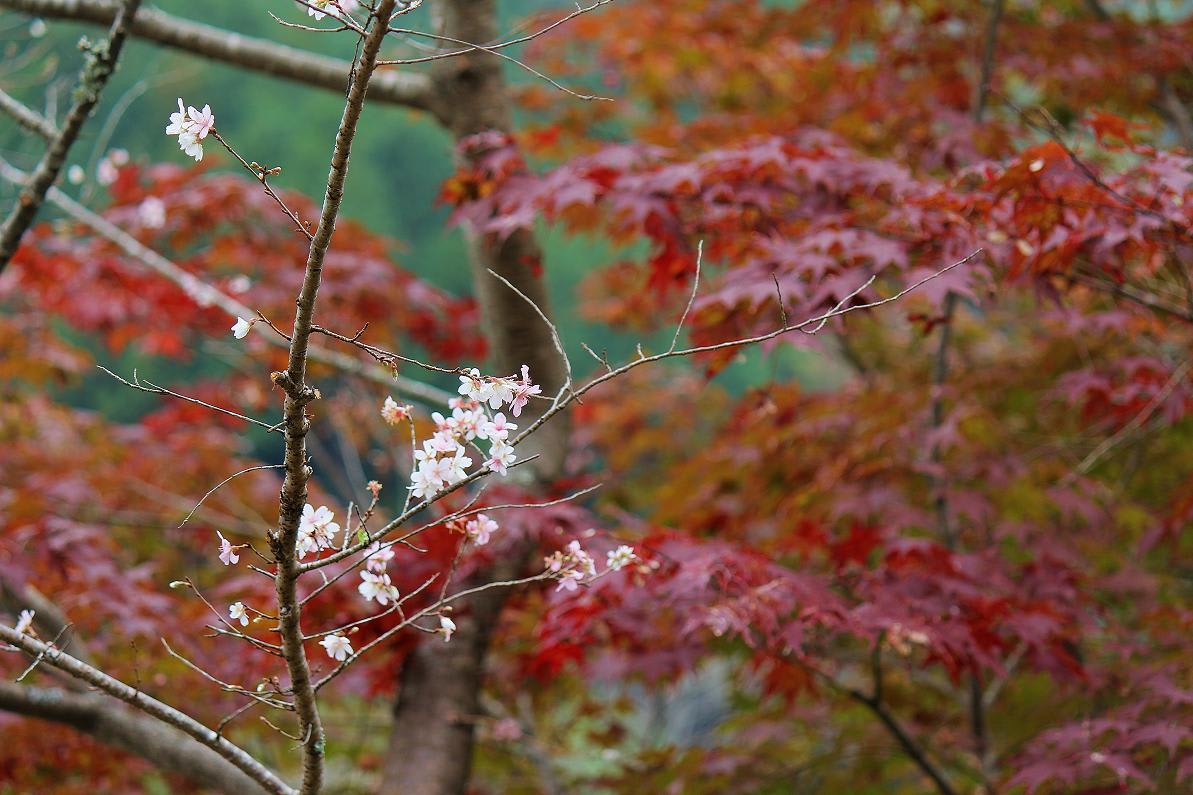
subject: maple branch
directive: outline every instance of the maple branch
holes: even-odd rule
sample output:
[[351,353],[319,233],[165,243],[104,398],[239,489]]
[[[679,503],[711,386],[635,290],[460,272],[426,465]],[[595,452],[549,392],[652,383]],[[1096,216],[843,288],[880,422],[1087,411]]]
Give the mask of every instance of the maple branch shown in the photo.
[[270,544],[276,563],[275,588],[278,605],[279,629],[302,737],[303,779],[300,794],[315,795],[323,786],[325,737],[304,647],[297,583],[301,571],[296,552],[300,519],[306,501],[308,482],[313,472],[307,462],[306,437],[311,425],[304,408],[318,396],[306,380],[308,348],[324,259],[331,242],[342,200],[352,147],[379,52],[387,32],[387,22],[397,0],[379,0],[365,24],[373,24],[364,37],[357,62],[351,74],[342,118],[336,135],[322,211],[310,245],[291,335],[287,370],[274,374],[273,381],[285,390],[284,413],[285,430],[284,479],[280,497],[278,530],[270,535]]
[[[214,751],[254,781],[260,788],[277,795],[292,795],[295,791],[271,771],[239,747],[184,713],[130,686],[50,645],[37,640],[4,625],[0,625],[0,640],[18,648],[31,656],[40,657],[48,664],[143,712],[147,715],[180,731]],[[0,692],[0,704],[20,703],[7,683]],[[26,698],[25,703],[32,704],[34,699]],[[58,712],[59,718],[65,718],[65,714]]]
[[874,679],[873,692],[869,694],[841,683],[834,677],[808,662],[797,657],[791,657],[792,661],[822,680],[834,690],[863,705],[875,715],[896,740],[907,755],[934,784],[941,795],[959,795],[928,757],[926,753],[903,727],[882,701],[883,692],[880,648],[881,638],[871,656],[872,675]]
[[[246,305],[207,284],[177,264],[143,244],[130,234],[78,202],[59,189],[51,187],[47,195],[49,202],[119,248],[130,257],[177,285],[197,302],[219,308],[232,318],[253,318],[259,314]],[[398,375],[381,373],[365,367],[349,356],[312,345],[308,353],[310,359],[383,385],[395,387],[398,392],[431,405],[443,405],[452,395],[433,386]],[[28,176],[0,157],[0,177],[15,184],[22,184]],[[261,334],[263,339],[275,346],[286,347],[286,343],[268,334]]]
[[[145,9],[138,14],[131,28],[132,36],[196,55],[305,85],[342,93],[351,68],[350,62],[238,34],[234,32],[176,17],[154,9]],[[109,24],[115,15],[115,5],[105,0],[0,0],[0,8],[6,8],[45,18],[55,18],[93,24]],[[430,110],[432,96],[431,81],[424,75],[404,72],[378,75],[370,90],[373,101],[421,110]]]
[[1103,457],[1146,423],[1183,380],[1193,365],[1192,361],[1185,361],[1176,369],[1162,387],[1136,415],[1113,435],[1106,439],[1087,455],[1065,479],[1064,483],[1070,483],[1076,476],[1088,473],[1096,464]]
[[[74,102],[56,136],[49,140],[45,153],[30,177],[25,183],[16,202],[0,229],[0,274],[13,257],[25,233],[32,223],[45,199],[46,193],[57,179],[71,148],[98,102],[103,89],[115,69],[132,20],[142,0],[123,0],[113,18],[105,40],[98,43],[83,41],[79,44],[86,54],[74,93]],[[16,101],[11,99],[5,104],[10,106]]]

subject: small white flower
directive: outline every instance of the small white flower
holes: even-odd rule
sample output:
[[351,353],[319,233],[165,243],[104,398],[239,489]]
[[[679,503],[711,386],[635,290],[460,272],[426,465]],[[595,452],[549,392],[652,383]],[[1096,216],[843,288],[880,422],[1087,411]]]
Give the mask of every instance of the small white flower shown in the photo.
[[114,166],[121,167],[130,163],[130,156],[127,150],[120,148],[111,150],[108,154],[108,158]]
[[18,634],[25,634],[31,627],[36,612],[32,610],[26,609],[21,611],[18,616],[18,620],[14,628]]
[[229,614],[232,621],[239,621],[242,626],[248,626],[250,620],[248,616],[248,612],[243,603],[238,601],[231,604],[228,609]]
[[76,185],[82,184],[86,178],[86,172],[80,165],[74,164],[69,167],[67,171],[67,178],[70,183]]
[[242,339],[246,337],[254,324],[255,320],[247,320],[237,316],[237,320],[231,329],[236,339]]
[[186,154],[194,158],[197,162],[202,160],[204,153],[202,145],[196,133],[190,129],[186,129],[178,135],[180,149]]
[[319,644],[324,647],[326,652],[329,657],[337,661],[343,661],[353,653],[350,640],[339,633],[324,637]]
[[48,28],[43,19],[37,18],[30,23],[28,30],[29,34],[32,38],[40,38],[46,35]]
[[457,628],[455,622],[446,616],[440,615],[440,631],[444,636],[444,641],[449,642],[453,633],[455,633]]

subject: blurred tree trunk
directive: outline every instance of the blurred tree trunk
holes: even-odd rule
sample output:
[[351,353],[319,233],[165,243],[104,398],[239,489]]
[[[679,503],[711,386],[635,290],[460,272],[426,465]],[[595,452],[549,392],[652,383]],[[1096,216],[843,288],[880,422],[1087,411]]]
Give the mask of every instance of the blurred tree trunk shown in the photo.
[[[450,643],[426,641],[409,657],[401,673],[392,734],[381,791],[385,795],[459,795],[465,791],[469,776],[479,702],[490,638],[510,591],[498,588],[471,598],[455,617],[458,629]],[[550,316],[543,278],[534,271],[542,253],[532,234],[519,232],[502,241],[490,236],[472,236],[469,248],[473,282],[491,352],[490,372],[507,376],[526,363],[535,382],[541,384],[545,395],[554,395],[564,378],[564,370],[546,324],[521,297],[487,272],[487,268],[501,274]],[[481,52],[440,62],[434,76],[433,109],[457,140],[485,130],[510,131],[511,109],[500,60]],[[468,42],[487,43],[498,36],[495,0],[447,0],[443,9],[445,35]],[[568,426],[563,416],[555,418],[519,450],[519,458],[540,455],[529,469],[536,482],[546,482],[560,471]],[[461,588],[519,575],[536,544],[520,544],[519,553],[459,584]],[[525,428],[543,408],[532,404],[522,416]]]

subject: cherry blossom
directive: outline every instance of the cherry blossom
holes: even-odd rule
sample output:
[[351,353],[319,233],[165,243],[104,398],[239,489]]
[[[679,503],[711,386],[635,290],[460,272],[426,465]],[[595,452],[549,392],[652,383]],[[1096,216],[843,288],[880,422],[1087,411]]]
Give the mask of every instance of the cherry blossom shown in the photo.
[[214,130],[215,122],[214,116],[209,105],[204,105],[202,112],[192,106],[186,107],[182,99],[178,98],[178,112],[170,114],[170,123],[165,129],[165,135],[178,136],[180,149],[197,161],[202,160],[203,152],[202,141]]
[[358,0],[308,0],[307,9],[308,15],[319,21],[328,15],[339,20],[341,13],[350,13],[356,10],[359,4]]
[[392,585],[389,575],[382,573],[375,573],[371,571],[362,571],[361,575],[362,581],[358,586],[358,591],[365,599],[370,601],[374,600],[384,607],[390,600],[396,601],[398,597],[398,589]]
[[35,611],[28,609],[19,611],[18,620],[14,628],[18,634],[25,634],[31,627],[35,615]]
[[382,546],[379,542],[375,542],[364,551],[366,569],[375,572],[384,572],[387,566],[388,561],[394,557],[394,552],[391,545]]
[[340,526],[332,520],[334,515],[326,506],[321,506],[317,511],[311,504],[305,504],[298,530],[297,548],[300,559],[309,553],[315,553],[322,549],[328,549],[334,547],[334,537],[340,530]]
[[524,364],[521,368],[521,379],[517,381],[513,391],[513,397],[511,403],[511,412],[516,417],[520,416],[522,410],[527,403],[530,397],[541,394],[541,387],[531,383],[528,371],[528,366]]
[[455,632],[457,628],[455,622],[447,616],[440,615],[440,631],[444,636],[444,641],[449,642],[453,633]]
[[325,637],[319,642],[324,648],[328,656],[337,661],[343,661],[354,652],[349,639],[342,635],[337,633]]
[[242,339],[246,337],[252,328],[254,322],[237,316],[237,321],[231,328],[235,338]]
[[118,176],[118,169],[111,159],[105,157],[98,162],[96,178],[99,184],[107,186],[115,182]]
[[498,523],[484,514],[477,514],[475,518],[467,522],[465,526],[465,530],[468,535],[474,542],[477,546],[482,546],[488,543],[493,532],[499,529]]
[[248,626],[250,620],[248,616],[248,611],[242,602],[238,601],[231,604],[228,609],[229,614],[232,621],[239,621],[242,626]]
[[409,418],[412,407],[408,405],[400,405],[390,397],[387,396],[384,402],[380,413],[383,419],[390,425],[396,425]]
[[235,564],[239,562],[239,555],[236,551],[236,548],[218,531],[216,532],[220,542],[220,549],[219,558],[225,566]]

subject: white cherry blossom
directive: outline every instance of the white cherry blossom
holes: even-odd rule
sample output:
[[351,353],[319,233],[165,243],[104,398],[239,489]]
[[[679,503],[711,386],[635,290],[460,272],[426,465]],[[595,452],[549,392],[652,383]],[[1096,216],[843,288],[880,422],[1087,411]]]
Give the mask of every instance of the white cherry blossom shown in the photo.
[[352,654],[353,650],[349,639],[339,634],[333,634],[325,637],[319,642],[324,648],[328,656],[337,661],[342,661]]

